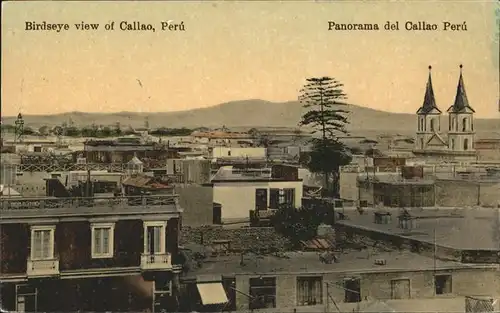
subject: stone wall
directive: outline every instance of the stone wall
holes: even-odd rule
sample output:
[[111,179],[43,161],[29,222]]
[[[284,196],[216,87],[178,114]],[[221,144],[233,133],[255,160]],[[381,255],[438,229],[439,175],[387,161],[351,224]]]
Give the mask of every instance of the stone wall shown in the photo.
[[193,243],[208,246],[215,240],[230,240],[230,249],[235,252],[244,251],[283,251],[291,245],[288,239],[280,235],[272,227],[265,227],[249,228],[249,227],[234,229],[226,229],[221,226],[205,226],[196,228],[183,226],[181,234],[180,244],[184,245],[188,243]]

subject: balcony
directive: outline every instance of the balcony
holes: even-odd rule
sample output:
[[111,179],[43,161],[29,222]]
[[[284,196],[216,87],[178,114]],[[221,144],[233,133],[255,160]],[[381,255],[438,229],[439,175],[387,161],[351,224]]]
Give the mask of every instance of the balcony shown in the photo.
[[145,271],[150,270],[172,270],[171,254],[167,253],[165,254],[142,254],[141,257],[141,269]]
[[134,214],[155,213],[159,211],[167,213],[178,213],[178,196],[174,194],[167,194],[163,195],[128,196],[114,197],[86,197],[64,198],[47,197],[33,198],[18,198],[2,199],[0,202],[0,210],[3,219],[16,218],[32,218],[74,215],[80,213],[83,215],[89,214],[94,215],[114,213],[117,214]]
[[46,259],[44,260],[28,260],[27,265],[27,277],[41,277],[54,276],[59,275],[59,259]]

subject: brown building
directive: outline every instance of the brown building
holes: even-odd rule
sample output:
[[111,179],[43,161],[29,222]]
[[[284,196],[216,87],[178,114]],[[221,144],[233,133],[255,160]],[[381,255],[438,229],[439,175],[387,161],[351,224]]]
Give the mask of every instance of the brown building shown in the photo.
[[[404,252],[383,252],[374,250],[336,252],[336,261],[328,262],[316,252],[295,252],[285,253],[281,256],[263,256],[248,254],[241,256],[212,256],[199,268],[189,272],[182,280],[183,299],[190,299],[183,303],[185,310],[214,311],[214,306],[226,311],[243,310],[277,309],[281,311],[324,312],[338,311],[350,312],[376,300],[392,301],[395,303],[406,302],[408,307],[419,301],[436,302],[434,309],[444,309],[438,301],[444,297],[450,299],[466,295],[479,295],[490,296],[497,293],[499,276],[495,265],[471,265],[450,261],[437,260],[414,253]],[[463,307],[464,298],[455,300]],[[414,305],[413,310],[409,308],[406,312],[418,310]]]
[[177,151],[168,148],[166,144],[149,142],[145,142],[138,137],[123,137],[112,140],[89,140],[84,143],[84,154],[88,163],[127,163],[135,156],[141,159],[164,159],[177,157]]
[[138,311],[160,307],[175,310],[177,283],[177,277],[181,269],[178,257],[178,243],[180,210],[175,195],[153,195],[137,197],[89,198],[60,198],[2,199],[0,208],[2,216],[1,223],[1,267],[0,281],[2,285],[1,296],[3,308],[12,311],[125,311]]

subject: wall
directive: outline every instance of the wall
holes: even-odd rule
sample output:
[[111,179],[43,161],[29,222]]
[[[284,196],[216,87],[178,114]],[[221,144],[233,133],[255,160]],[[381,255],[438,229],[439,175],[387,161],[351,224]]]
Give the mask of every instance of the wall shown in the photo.
[[139,220],[129,220],[125,221],[119,221],[115,224],[114,237],[113,257],[108,259],[93,259],[91,253],[91,226],[89,222],[65,222],[57,224],[55,235],[55,247],[56,251],[55,255],[59,255],[60,265],[60,270],[74,270],[95,268],[139,266],[140,262],[140,256],[144,249],[143,230],[143,222]]
[[359,197],[358,193],[359,195],[357,184],[357,178],[359,174],[355,173],[345,172],[346,173],[341,173],[340,178],[340,196],[342,199],[353,200],[357,200]]
[[460,207],[461,206],[475,206],[479,205],[491,207],[496,207],[500,201],[500,182],[488,182],[484,181],[482,182],[462,180],[454,180],[438,179],[435,184],[436,192],[436,201],[438,206]]
[[17,168],[15,165],[7,164],[0,164],[0,184],[8,185],[12,185],[17,183],[17,175],[16,177]]
[[11,186],[16,190],[21,193],[22,196],[28,197],[45,196],[46,194],[45,188],[46,186],[45,178],[49,178],[52,176],[46,172],[23,172],[22,175],[17,176],[17,185]]
[[260,147],[252,147],[248,148],[244,147],[230,147],[214,146],[211,155],[212,158],[227,157],[238,157],[261,158],[265,158],[267,154],[266,148]]
[[175,187],[175,191],[179,196],[179,205],[185,210],[182,214],[182,225],[195,227],[196,226],[208,225],[212,224],[213,218],[213,186],[189,185],[179,185]]
[[213,183],[213,190],[214,192],[213,201],[222,205],[222,219],[242,219],[249,218],[249,211],[255,209],[255,190],[259,188],[268,189],[268,204],[270,195],[269,189],[273,188],[277,188],[281,189],[286,188],[295,188],[295,203],[297,207],[300,207],[303,194],[303,185],[302,181],[234,181],[230,182],[219,182]]
[[482,149],[476,148],[478,153],[478,159],[481,161],[499,161],[500,159],[500,148],[493,149]]
[[[399,307],[403,306],[409,308],[401,312],[418,311],[415,306],[422,308],[433,307],[423,304],[431,301],[438,308],[449,311],[449,307],[453,307],[455,312],[458,308],[464,309],[465,303],[463,296],[469,295],[480,296],[490,296],[497,297],[499,293],[499,275],[496,270],[472,269],[457,269],[452,272],[452,293],[459,298],[454,299],[449,296],[434,296],[434,271],[379,272],[375,273],[352,273],[348,274],[338,273],[309,273],[300,275],[284,274],[273,275],[276,279],[276,308],[290,310],[296,309],[301,312],[308,311],[323,311],[327,305],[330,310],[335,310],[335,304],[344,312],[351,311],[357,307],[358,303],[344,303],[345,292],[342,286],[344,278],[356,276],[361,278],[361,296],[364,301],[360,303],[360,307],[365,306],[369,300],[387,300],[389,306]],[[323,280],[323,303],[315,306],[300,307],[296,305],[297,293],[296,282],[298,276],[321,276]],[[411,299],[399,300],[391,300],[391,279],[406,278],[410,279],[410,289]],[[249,278],[256,277],[248,275],[236,275],[236,289],[244,293],[249,293]],[[249,297],[237,292],[236,299],[237,309],[242,310],[248,309]],[[446,309],[438,306],[446,304]],[[325,287],[328,281],[329,287]]]
[[303,180],[303,185],[310,186],[324,187],[324,179],[322,174],[318,173],[311,173],[308,169],[304,168],[299,168],[298,171],[298,177]]

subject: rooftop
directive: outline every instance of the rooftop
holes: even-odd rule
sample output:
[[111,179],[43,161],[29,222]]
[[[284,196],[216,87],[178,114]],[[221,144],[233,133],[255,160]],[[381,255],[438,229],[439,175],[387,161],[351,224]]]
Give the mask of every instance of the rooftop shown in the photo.
[[[278,274],[331,273],[335,272],[342,273],[381,272],[427,270],[434,270],[434,259],[409,252],[381,252],[374,250],[367,250],[363,251],[351,251],[335,254],[338,259],[337,263],[333,262],[329,264],[320,261],[320,254],[316,252],[291,252],[278,256],[245,254],[243,265],[241,265],[241,256],[236,255],[212,257],[205,260],[200,268],[190,270],[187,275],[188,279],[207,274],[218,275],[232,275],[243,274],[254,275],[274,273]],[[436,269],[452,269],[477,267],[479,266],[450,261],[436,260]],[[380,259],[386,260],[386,265],[378,265],[374,262]]]
[[415,208],[417,209],[406,208],[412,217],[417,219],[417,227],[410,231],[401,229],[399,225],[398,217],[403,210],[396,208],[384,208],[383,210],[391,213],[393,217],[389,224],[380,224],[374,223],[373,213],[378,209],[370,208],[364,209],[364,214],[360,214],[355,210],[345,210],[344,213],[348,220],[337,221],[338,223],[371,230],[402,236],[421,241],[432,243],[435,241],[438,245],[464,250],[496,250],[500,249],[500,210],[489,208]]

